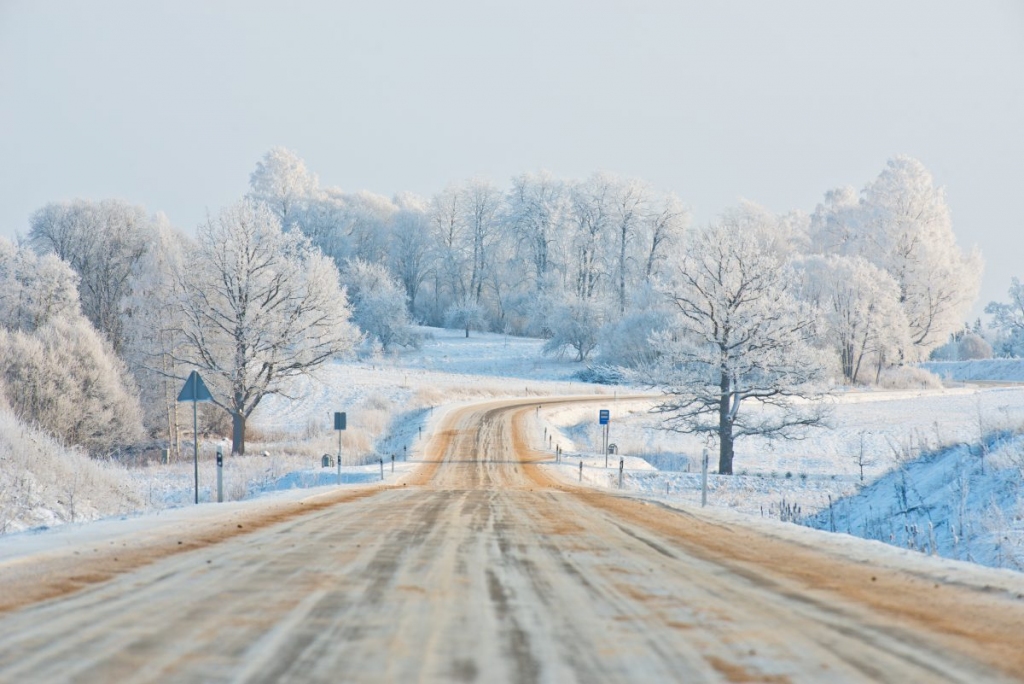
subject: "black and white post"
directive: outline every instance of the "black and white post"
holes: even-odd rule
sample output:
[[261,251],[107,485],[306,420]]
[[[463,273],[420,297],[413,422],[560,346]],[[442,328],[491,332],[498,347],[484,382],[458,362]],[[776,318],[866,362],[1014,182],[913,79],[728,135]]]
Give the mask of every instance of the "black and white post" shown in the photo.
[[216,463],[217,485],[217,499],[218,503],[223,502],[223,447],[219,444],[216,448]]

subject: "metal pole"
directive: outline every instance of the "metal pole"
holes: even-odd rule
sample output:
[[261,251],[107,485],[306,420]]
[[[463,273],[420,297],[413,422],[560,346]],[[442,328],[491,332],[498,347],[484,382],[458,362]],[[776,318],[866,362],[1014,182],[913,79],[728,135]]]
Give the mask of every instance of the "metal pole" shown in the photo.
[[338,430],[338,443],[337,466],[337,484],[340,485],[342,481],[341,476],[341,459],[342,439],[342,435],[341,430]]
[[198,495],[198,442],[197,419],[197,401],[193,399],[193,413],[194,435],[194,494],[195,504],[199,504]]
[[609,468],[608,447],[608,425],[606,424],[603,431],[603,446],[605,458],[605,468]]
[[708,450],[706,448],[703,450],[702,461],[702,487],[701,506],[705,508],[707,499],[707,480],[709,460]]

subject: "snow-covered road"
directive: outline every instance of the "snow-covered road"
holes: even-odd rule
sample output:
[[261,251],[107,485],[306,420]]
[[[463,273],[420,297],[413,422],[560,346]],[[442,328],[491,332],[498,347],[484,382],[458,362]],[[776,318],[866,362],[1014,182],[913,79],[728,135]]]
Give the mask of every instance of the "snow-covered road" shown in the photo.
[[881,545],[783,525],[739,525],[738,517],[676,509],[558,482],[532,463],[549,456],[530,447],[539,400],[490,402],[450,412],[426,450],[430,461],[395,485],[340,491],[312,499],[230,509],[146,535],[137,531],[93,548],[71,546],[0,561],[0,681],[270,681],[551,681],[792,681],[1012,681],[1024,674],[1020,635],[1024,626],[1024,582],[1019,575],[980,568],[975,575],[951,572],[949,562],[917,556],[905,563]]

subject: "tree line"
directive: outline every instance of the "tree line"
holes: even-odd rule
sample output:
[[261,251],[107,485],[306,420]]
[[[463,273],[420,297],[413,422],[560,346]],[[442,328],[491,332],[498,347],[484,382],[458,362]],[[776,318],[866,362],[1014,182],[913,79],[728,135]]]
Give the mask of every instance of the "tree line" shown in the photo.
[[[872,383],[893,367],[922,360],[956,334],[979,287],[981,256],[958,248],[945,195],[919,161],[897,156],[860,192],[850,187],[829,191],[813,212],[776,213],[743,201],[706,227],[694,228],[685,203],[643,181],[599,173],[584,179],[559,179],[545,172],[516,176],[504,189],[479,177],[450,185],[428,199],[404,193],[394,197],[323,187],[297,154],[275,147],[255,165],[248,195],[197,228],[195,239],[172,227],[166,217],[117,200],[53,202],[34,212],[23,244],[4,246],[0,274],[13,284],[3,295],[4,359],[18,334],[42,341],[49,322],[63,320],[62,335],[96,335],[91,354],[106,359],[151,437],[174,434],[174,393],[190,369],[198,367],[232,422],[234,451],[244,453],[245,421],[265,395],[280,391],[290,375],[307,372],[362,343],[385,353],[418,343],[411,323],[544,337],[546,351],[587,363],[598,377],[621,367],[666,390],[671,428],[715,434],[723,444],[719,470],[731,473],[731,437],[754,433],[786,436],[821,420],[792,398],[813,395],[830,382]],[[16,397],[28,381],[5,360],[5,396]],[[739,411],[744,401],[761,402],[774,410],[755,414]],[[67,321],[87,322],[90,332],[69,332]]]

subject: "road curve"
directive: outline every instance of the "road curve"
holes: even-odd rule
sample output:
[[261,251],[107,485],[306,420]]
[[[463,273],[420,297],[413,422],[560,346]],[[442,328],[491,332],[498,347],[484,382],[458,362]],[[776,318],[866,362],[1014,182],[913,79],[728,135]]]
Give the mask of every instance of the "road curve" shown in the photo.
[[186,535],[135,537],[86,553],[71,549],[0,566],[0,682],[333,682],[337,681],[544,682],[941,682],[1019,681],[1024,673],[1024,602],[1019,595],[950,583],[917,570],[888,570],[700,515],[552,481],[535,462],[547,457],[526,443],[535,401],[487,403],[451,412],[427,448],[433,459],[397,486],[350,491],[258,513],[215,516]]

